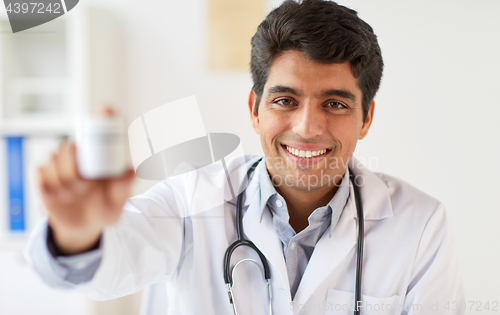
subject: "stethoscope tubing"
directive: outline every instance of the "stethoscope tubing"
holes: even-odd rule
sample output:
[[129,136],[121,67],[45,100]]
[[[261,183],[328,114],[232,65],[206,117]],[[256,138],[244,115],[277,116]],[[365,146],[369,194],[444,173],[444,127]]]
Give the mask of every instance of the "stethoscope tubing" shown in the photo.
[[[224,279],[225,283],[231,286],[233,285],[233,279],[232,274],[230,268],[230,262],[232,254],[236,248],[242,246],[246,246],[252,248],[258,254],[260,259],[262,262],[264,270],[264,276],[266,280],[270,280],[271,277],[270,270],[267,259],[261,251],[256,247],[254,243],[249,240],[246,240],[244,236],[243,225],[243,212],[242,207],[244,195],[246,190],[244,190],[237,196],[236,211],[236,220],[237,240],[230,245],[226,251],[224,259]],[[247,178],[249,182],[250,176],[258,164],[262,159],[260,159],[253,164],[251,168],[247,172]]]
[[361,301],[361,289],[363,253],[364,245],[364,216],[361,198],[358,185],[355,178],[354,174],[349,170],[350,179],[353,186],[354,193],[354,197],[356,205],[358,221],[358,232],[357,253],[357,257],[355,295],[355,306],[354,315],[359,315],[360,311],[358,308],[358,301]]
[[[224,280],[229,289],[229,299],[236,314],[234,297],[232,292],[233,280],[232,273],[230,269],[231,257],[235,249],[241,246],[246,246],[251,248],[258,254],[263,266],[264,273],[264,277],[268,285],[268,290],[270,290],[270,282],[271,274],[267,259],[251,240],[246,240],[244,236],[242,214],[242,209],[243,199],[246,191],[244,190],[237,196],[236,209],[236,220],[237,240],[231,244],[225,252],[224,263]],[[355,291],[355,300],[354,315],[359,315],[358,303],[361,299],[362,269],[364,241],[364,217],[361,196],[354,174],[349,170],[350,180],[353,186],[354,196],[357,211],[358,223],[357,261],[356,268]],[[247,172],[247,180],[250,181],[250,177],[258,164],[263,159],[258,159],[250,168]],[[270,310],[271,313],[271,305]]]

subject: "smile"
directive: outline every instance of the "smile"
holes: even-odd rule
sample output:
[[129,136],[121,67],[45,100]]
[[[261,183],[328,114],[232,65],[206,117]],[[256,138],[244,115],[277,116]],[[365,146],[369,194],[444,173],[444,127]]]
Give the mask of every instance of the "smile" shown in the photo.
[[324,154],[329,150],[325,149],[312,151],[301,150],[290,147],[286,145],[283,146],[293,155],[302,158],[309,158],[319,156]]

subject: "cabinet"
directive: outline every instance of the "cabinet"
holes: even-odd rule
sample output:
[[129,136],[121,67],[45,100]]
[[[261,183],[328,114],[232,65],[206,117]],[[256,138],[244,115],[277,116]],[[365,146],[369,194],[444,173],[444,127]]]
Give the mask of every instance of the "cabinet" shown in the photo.
[[[0,133],[3,143],[14,137],[21,139],[25,186],[34,181],[31,169],[46,159],[49,153],[55,148],[62,137],[73,135],[76,125],[83,116],[92,112],[98,106],[104,103],[110,103],[116,106],[124,103],[122,78],[123,78],[121,59],[123,55],[121,35],[119,31],[118,19],[107,9],[81,4],[72,11],[61,17],[32,29],[17,33],[11,33],[7,15],[0,16],[0,78]],[[26,216],[26,231],[30,230],[35,220],[30,220],[31,212],[40,211],[29,207],[25,209]],[[9,165],[3,168],[4,174],[0,174],[0,180],[6,187],[2,191],[6,190]],[[3,144],[2,164],[6,165],[9,153],[7,143]],[[1,222],[0,243],[5,232],[5,222]],[[33,196],[25,194],[25,203],[30,203]],[[8,196],[0,196],[0,201],[8,201]]]
[[[123,44],[117,17],[104,8],[88,5],[83,0],[77,7],[61,17],[32,29],[13,34],[6,14],[0,16],[0,219],[0,283],[0,291],[8,295],[0,304],[0,314],[84,314],[84,309],[94,307],[81,296],[48,289],[34,273],[28,269],[21,254],[30,232],[44,212],[37,190],[36,169],[58,146],[62,138],[73,135],[75,126],[84,115],[90,113],[103,103],[113,103],[119,112],[124,109],[117,106],[124,103],[122,62]],[[14,229],[12,225],[13,218],[22,222],[17,222]]]
[[0,132],[4,134],[41,135],[67,134],[73,132],[74,121],[103,102],[110,102],[114,104],[123,104],[122,69],[123,44],[117,19],[108,11],[102,8],[92,7],[82,3],[72,11],[61,17],[32,29],[14,34],[10,33],[10,25],[5,15],[0,17],[0,26],[2,34],[0,38]]

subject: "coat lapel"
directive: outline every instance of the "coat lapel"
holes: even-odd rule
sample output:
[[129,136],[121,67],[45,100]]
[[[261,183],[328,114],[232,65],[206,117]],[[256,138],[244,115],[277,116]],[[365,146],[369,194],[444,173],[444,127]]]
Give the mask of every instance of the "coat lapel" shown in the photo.
[[[331,237],[327,230],[317,243],[300,283],[293,302],[298,305],[306,303],[311,296],[323,282],[351,252],[356,250],[355,246],[357,242],[357,211],[354,198],[354,190],[350,182],[350,191],[347,203]],[[349,164],[350,169],[358,180],[359,187],[363,206],[363,212],[364,220],[380,220],[394,215],[390,197],[389,189],[383,180],[368,170],[357,160],[354,157]],[[365,226],[365,236],[369,231]],[[321,278],[317,275],[326,275]]]
[[258,180],[252,180],[246,196],[248,201],[244,201],[248,208],[243,217],[243,225],[246,238],[252,241],[266,257],[270,265],[272,265],[278,273],[278,275],[271,273],[271,278],[273,282],[277,280],[276,277],[279,276],[288,292],[290,291],[288,276],[281,243],[275,231],[272,221],[272,217],[269,211],[264,211],[261,219],[259,205],[260,204],[259,197]]
[[317,243],[297,290],[294,300],[294,304],[303,306],[315,291],[327,277],[331,273],[337,268],[337,267],[354,248],[356,241],[356,236],[357,226],[355,218],[352,214],[353,212],[352,208],[354,204],[352,197],[352,186],[348,202],[333,232],[331,238],[327,230]]
[[[389,186],[378,176],[370,171],[361,163],[353,157],[348,165],[350,169],[356,177],[359,186],[362,203],[363,204],[364,220],[379,220],[394,216],[390,194]],[[353,216],[357,218],[355,206],[351,207]]]

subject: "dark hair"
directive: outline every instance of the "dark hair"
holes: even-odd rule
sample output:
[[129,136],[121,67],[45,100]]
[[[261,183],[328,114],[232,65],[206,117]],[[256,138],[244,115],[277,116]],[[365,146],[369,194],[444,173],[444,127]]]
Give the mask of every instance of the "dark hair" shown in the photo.
[[273,10],[259,26],[251,41],[252,46],[251,57],[251,69],[253,81],[253,90],[257,93],[256,108],[257,112],[272,61],[281,53],[288,50],[298,50],[304,52],[309,59],[324,63],[338,63],[349,62],[354,76],[358,81],[358,85],[362,91],[363,119],[366,119],[369,106],[379,87],[383,70],[383,62],[380,48],[372,28],[357,16],[357,12],[331,1],[317,0],[304,0],[299,3],[291,0],[287,0],[277,8]]

